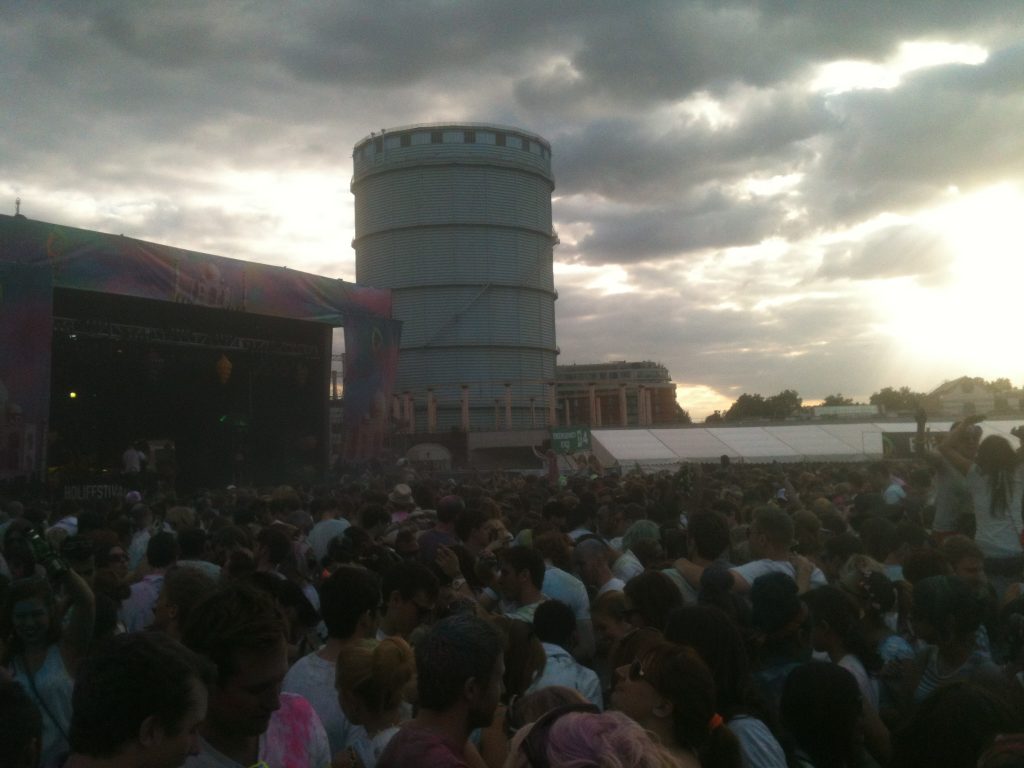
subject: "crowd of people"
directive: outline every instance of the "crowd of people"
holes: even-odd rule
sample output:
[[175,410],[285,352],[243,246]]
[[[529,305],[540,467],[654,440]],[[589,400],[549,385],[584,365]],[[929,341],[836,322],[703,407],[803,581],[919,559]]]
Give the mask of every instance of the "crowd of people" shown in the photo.
[[406,463],[310,488],[227,488],[185,500],[134,491],[108,502],[4,500],[0,565],[0,765],[22,768],[409,768],[415,766],[802,768],[1024,767],[1024,557],[1021,515],[1024,469],[1021,452],[968,420],[955,426],[936,451],[893,464],[687,465],[673,473],[607,472],[589,462],[573,475],[496,473],[459,481],[419,474]]

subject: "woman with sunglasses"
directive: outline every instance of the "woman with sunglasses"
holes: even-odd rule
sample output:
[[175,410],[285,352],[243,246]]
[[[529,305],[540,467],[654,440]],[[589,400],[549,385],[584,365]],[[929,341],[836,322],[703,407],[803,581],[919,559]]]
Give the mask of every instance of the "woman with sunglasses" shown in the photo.
[[627,715],[656,736],[661,743],[668,748],[682,766],[692,768],[740,768],[742,760],[738,741],[717,713],[715,683],[710,670],[693,649],[665,641],[652,647],[637,657],[633,662],[618,669],[611,701],[613,707]]

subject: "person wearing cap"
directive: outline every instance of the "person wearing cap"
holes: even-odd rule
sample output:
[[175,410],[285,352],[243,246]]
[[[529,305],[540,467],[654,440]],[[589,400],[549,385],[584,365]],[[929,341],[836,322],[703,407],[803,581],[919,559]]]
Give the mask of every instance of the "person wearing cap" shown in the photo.
[[413,497],[411,488],[407,485],[403,483],[396,484],[388,497],[388,503],[387,507],[391,514],[391,519],[392,523],[404,522],[417,507],[416,503]]

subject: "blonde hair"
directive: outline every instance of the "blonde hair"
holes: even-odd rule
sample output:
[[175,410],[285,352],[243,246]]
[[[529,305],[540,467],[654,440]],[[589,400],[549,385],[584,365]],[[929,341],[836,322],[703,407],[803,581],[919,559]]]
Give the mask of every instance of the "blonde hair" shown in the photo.
[[170,524],[173,529],[178,532],[197,527],[196,522],[196,516],[193,509],[185,506],[175,506],[166,511],[165,517],[165,521]]
[[596,614],[599,614],[618,621],[626,621],[626,606],[625,594],[621,591],[612,590],[604,593],[597,597],[592,604],[591,609],[591,618]]
[[399,706],[407,689],[415,676],[415,663],[412,648],[401,637],[390,637],[383,640],[364,640],[343,647],[338,656],[336,667],[336,687],[354,695],[369,709],[375,713],[382,714]]

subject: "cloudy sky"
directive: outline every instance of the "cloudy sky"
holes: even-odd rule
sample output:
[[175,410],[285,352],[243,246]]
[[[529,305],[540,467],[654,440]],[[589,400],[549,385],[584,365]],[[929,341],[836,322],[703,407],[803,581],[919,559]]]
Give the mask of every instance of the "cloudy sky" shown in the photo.
[[678,385],[681,403],[699,417],[747,392],[769,394],[793,387],[808,401],[837,392],[864,398],[888,384],[926,390],[961,374],[1024,380],[1019,344],[1024,279],[1024,2],[963,0],[692,2],[412,0],[408,2],[227,0],[170,2],[16,1],[5,5],[0,45],[0,211],[13,214],[15,196],[27,216],[354,280],[351,150],[368,132],[415,123],[460,120],[510,124],[539,133],[551,142],[554,162],[558,341],[563,363],[645,358],[665,363]]

